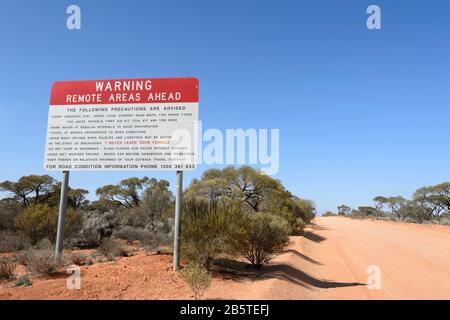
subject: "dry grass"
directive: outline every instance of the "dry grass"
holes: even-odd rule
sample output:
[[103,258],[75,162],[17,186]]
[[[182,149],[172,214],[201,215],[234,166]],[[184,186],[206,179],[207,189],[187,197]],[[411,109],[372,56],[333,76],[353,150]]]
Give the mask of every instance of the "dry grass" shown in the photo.
[[0,280],[10,280],[15,279],[15,271],[17,267],[17,264],[5,258],[0,258]]

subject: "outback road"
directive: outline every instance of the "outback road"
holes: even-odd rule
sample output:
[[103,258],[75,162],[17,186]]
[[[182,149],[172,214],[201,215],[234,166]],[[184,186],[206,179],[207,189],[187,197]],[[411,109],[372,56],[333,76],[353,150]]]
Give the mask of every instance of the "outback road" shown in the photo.
[[[291,237],[291,243],[285,252],[277,256],[271,263],[260,270],[248,268],[248,262],[224,259],[223,265],[231,266],[230,272],[218,272],[203,298],[210,299],[450,299],[450,227],[431,225],[420,225],[380,221],[360,220],[339,217],[315,218],[313,225],[307,228],[302,236]],[[168,255],[149,255],[138,251],[134,256],[82,267],[82,290],[67,290],[65,275],[54,278],[33,278],[33,284],[27,287],[11,288],[8,283],[0,284],[0,300],[5,299],[192,299],[193,295],[182,279],[171,271],[172,257]],[[381,290],[371,290],[366,286],[369,266],[378,266],[381,273]]]
[[[259,294],[253,298],[284,299],[450,299],[450,227],[399,223],[382,221],[356,220],[339,217],[319,218],[314,219],[314,224],[305,230],[304,237],[292,237],[293,242],[287,251],[275,259],[264,276],[265,280],[253,282],[251,286],[260,286],[250,291]],[[368,277],[367,268],[374,265],[379,267],[381,272],[381,290],[370,290],[366,285]]]

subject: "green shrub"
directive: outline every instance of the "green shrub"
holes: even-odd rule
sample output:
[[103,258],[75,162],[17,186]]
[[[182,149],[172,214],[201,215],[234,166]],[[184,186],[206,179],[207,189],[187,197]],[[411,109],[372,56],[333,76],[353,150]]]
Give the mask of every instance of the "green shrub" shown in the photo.
[[189,264],[188,266],[182,269],[180,273],[185,282],[188,284],[194,294],[196,300],[200,299],[204,292],[209,288],[212,278],[208,271],[202,266],[198,264]]
[[251,264],[257,267],[261,267],[263,263],[268,263],[273,256],[281,251],[288,244],[289,225],[283,218],[266,213],[258,213],[251,216],[245,239],[240,245],[238,249],[242,251],[244,257],[248,259]]
[[245,232],[245,216],[241,213],[239,205],[234,204],[228,205],[221,203],[215,205],[209,204],[207,201],[191,200],[184,205],[183,220],[181,234],[181,242],[182,246],[181,251],[183,257],[193,263],[208,267],[211,261],[221,252],[231,252],[231,248],[235,248]]
[[309,223],[315,218],[316,214],[316,207],[314,202],[310,200],[297,198],[298,197],[294,197],[293,201],[292,199],[293,204],[293,208],[291,210],[296,216],[302,219],[305,223]]
[[[16,227],[27,235],[34,246],[36,244],[41,240],[45,238],[49,239],[53,243],[55,243],[58,218],[58,207],[51,207],[46,204],[39,204],[37,205],[33,205],[27,208],[18,215],[15,220]],[[65,236],[68,237],[78,230],[78,228],[81,223],[81,216],[76,213],[73,209],[68,209],[65,222]]]
[[0,257],[0,280],[10,280],[15,278],[15,271],[17,267],[17,263],[13,262],[8,259]]

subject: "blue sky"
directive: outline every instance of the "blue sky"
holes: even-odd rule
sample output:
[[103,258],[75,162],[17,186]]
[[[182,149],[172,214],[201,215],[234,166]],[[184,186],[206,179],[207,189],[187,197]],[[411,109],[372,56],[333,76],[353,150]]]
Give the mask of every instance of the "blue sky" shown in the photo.
[[[241,0],[213,1],[207,0],[157,1],[19,1],[1,0],[0,5],[0,153],[0,180],[17,180],[21,175],[44,174],[43,159],[51,82],[58,80],[193,76],[200,79],[200,115],[204,128],[280,128],[280,170],[276,176],[294,194],[315,200],[320,211],[331,210],[343,203],[354,206],[369,204],[375,195],[410,195],[418,187],[450,180],[450,130],[450,2],[446,0],[421,1],[342,1],[257,1]],[[97,187],[134,175],[149,175],[174,181],[175,173],[137,172],[73,172],[70,185],[89,189],[94,194]],[[66,27],[66,7],[71,4],[80,5],[82,13],[82,30],[70,32]],[[380,5],[382,12],[382,30],[370,31],[366,28],[366,8],[371,4]],[[197,171],[185,175],[186,184],[208,167],[200,166]]]

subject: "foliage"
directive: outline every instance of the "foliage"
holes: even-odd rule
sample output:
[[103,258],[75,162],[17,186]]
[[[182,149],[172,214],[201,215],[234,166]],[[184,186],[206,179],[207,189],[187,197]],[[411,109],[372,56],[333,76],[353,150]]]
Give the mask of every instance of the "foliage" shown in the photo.
[[189,286],[194,294],[195,300],[199,300],[204,293],[209,287],[212,278],[208,271],[201,265],[192,263],[182,269],[180,273],[182,277]]
[[369,206],[361,206],[359,207],[358,208],[359,212],[364,216],[369,217],[377,216],[377,209],[373,207]]
[[[381,218],[383,220],[411,222],[424,223],[440,223],[442,219],[450,215],[450,182],[446,182],[437,185],[424,187],[417,189],[413,195],[412,200],[408,200],[401,196],[390,197],[378,196],[373,199],[376,207],[359,207],[362,208],[370,208],[372,216],[374,211],[377,219]],[[386,212],[382,211],[385,208],[389,210]]]
[[157,221],[161,221],[166,215],[171,215],[173,212],[173,202],[174,200],[172,192],[168,189],[169,185],[168,181],[164,180],[157,181],[156,179],[150,179],[151,183],[147,183],[147,188],[144,192],[141,206],[147,214],[147,225]]
[[[46,204],[39,204],[35,205],[31,205],[18,215],[15,221],[16,227],[27,235],[33,245],[45,238],[49,239],[53,243],[55,243],[58,218],[58,209],[54,207],[51,207]],[[69,237],[76,232],[81,224],[81,217],[76,212],[69,208],[67,211],[64,230],[65,236]]]
[[19,202],[25,207],[31,204],[37,204],[48,195],[55,181],[51,176],[47,175],[31,175],[22,177],[16,182],[14,182],[7,180],[0,183],[0,191],[7,192],[11,194],[15,200]]
[[83,227],[81,233],[85,239],[89,242],[95,243],[97,244],[104,240],[102,239],[108,238],[112,235],[114,230],[118,225],[117,216],[115,211],[111,210],[107,212],[103,212],[96,210],[94,211],[86,212]]
[[237,168],[230,166],[222,170],[214,169],[208,170],[203,173],[201,180],[194,180],[190,187],[186,192],[186,197],[201,197],[215,203],[224,198],[228,198],[238,200],[247,205],[254,211],[259,211],[262,204],[271,192],[280,192],[284,191],[280,182],[248,166]]
[[433,186],[423,187],[417,190],[416,191],[413,196],[414,201],[421,205],[425,209],[425,213],[429,219],[434,218],[440,220],[443,216],[450,215],[450,182],[446,182]]
[[148,231],[144,229],[139,228],[135,228],[128,226],[124,226],[114,232],[114,236],[117,238],[125,240],[128,244],[132,244],[134,241],[138,241],[142,243],[143,244],[149,244],[153,242],[155,242],[155,238],[153,234]]
[[[194,180],[186,191],[184,197],[182,224],[182,255],[190,261],[206,267],[220,253],[237,255],[244,253],[243,245],[252,242],[251,224],[256,224],[257,217],[270,216],[275,222],[264,224],[268,233],[279,230],[272,225],[283,225],[283,230],[291,234],[301,229],[315,217],[315,203],[294,196],[278,181],[248,166],[238,168],[230,167],[205,171],[200,180]],[[110,240],[111,236],[124,240],[129,244],[137,240],[145,248],[155,248],[172,242],[173,228],[174,198],[170,190],[168,181],[145,177],[133,177],[122,180],[117,185],[106,185],[95,190],[99,199],[91,203],[86,199],[87,190],[79,188],[68,188],[68,211],[65,223],[65,237],[68,243],[78,247],[97,247],[109,259],[128,254],[117,242]],[[17,182],[7,181],[0,183],[0,191],[7,193],[9,198],[0,200],[0,251],[14,251],[26,249],[31,245],[35,246],[33,250],[27,250],[22,256],[26,264],[43,266],[32,269],[40,269],[44,273],[52,273],[50,262],[46,268],[46,261],[52,260],[44,258],[53,255],[50,248],[55,241],[58,218],[58,211],[61,183],[48,176],[31,175],[20,178]],[[72,255],[73,262],[83,263],[85,257],[81,255]]]
[[399,216],[402,216],[401,220],[407,222],[417,222],[421,223],[427,220],[429,220],[432,216],[429,212],[429,208],[428,208],[417,203],[413,201],[405,201],[402,205],[398,210]]
[[[89,207],[89,201],[85,198],[89,191],[81,188],[75,189],[68,187],[67,198],[67,207],[75,209],[85,209]],[[45,200],[45,203],[53,207],[58,207],[60,202],[61,187],[61,183],[59,182],[53,185]]]
[[211,169],[204,172],[200,180],[194,180],[186,191],[184,196],[188,200],[205,200],[212,204],[231,202],[240,202],[242,205],[241,210],[248,213],[261,212],[269,212],[275,215],[279,215],[289,222],[292,234],[298,228],[302,227],[304,223],[308,223],[315,217],[315,206],[313,202],[295,197],[288,191],[284,187],[281,182],[270,177],[248,166],[237,168],[230,166],[222,170],[216,169]]
[[405,214],[406,212],[400,209],[406,204],[406,199],[400,196],[392,197],[388,197],[378,196],[373,199],[378,203],[377,206],[386,206],[390,209],[392,214],[396,216],[399,220],[403,221],[404,220],[406,216]]
[[207,267],[211,261],[221,252],[231,252],[236,246],[245,233],[246,229],[245,227],[246,215],[242,213],[240,202],[235,202],[232,204],[221,202],[215,204],[211,204],[205,200],[189,200],[184,203],[182,228],[181,233],[182,255],[190,261]]
[[[129,209],[135,207],[139,207],[142,199],[141,190],[147,190],[155,185],[160,183],[156,179],[152,178],[144,177],[141,179],[134,177],[126,179],[122,180],[118,185],[106,185],[97,189],[96,193],[101,200],[105,200],[119,205]],[[161,180],[161,186],[167,184],[168,187],[168,181]]]
[[350,214],[351,212],[351,208],[349,206],[343,205],[341,205],[337,207],[338,211],[338,215],[345,216]]
[[251,264],[257,267],[261,267],[264,263],[268,263],[274,255],[280,252],[288,243],[288,239],[289,227],[287,221],[280,217],[267,213],[258,213],[258,214],[251,216],[247,231],[243,242],[239,247],[242,251],[244,256],[249,260]]
[[300,218],[306,223],[310,223],[314,218],[316,215],[316,207],[314,202],[310,200],[298,198],[299,197],[294,197],[293,201],[295,206],[295,215]]

